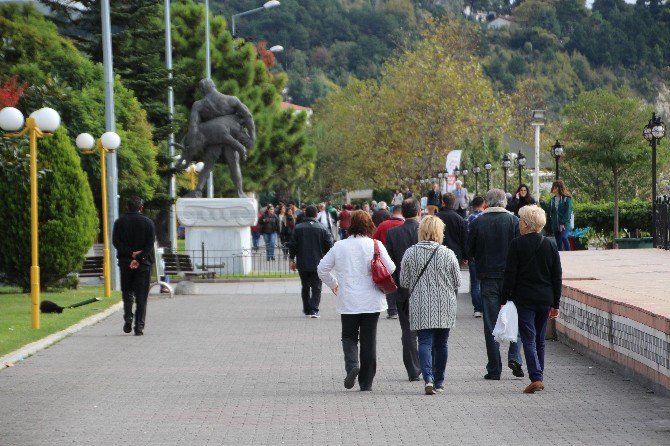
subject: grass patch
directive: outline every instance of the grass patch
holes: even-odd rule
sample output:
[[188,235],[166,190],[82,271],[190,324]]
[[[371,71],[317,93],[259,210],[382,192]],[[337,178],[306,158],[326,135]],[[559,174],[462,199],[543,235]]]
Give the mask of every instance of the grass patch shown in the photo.
[[31,305],[30,294],[22,293],[20,288],[8,287],[0,287],[0,356],[7,354],[25,345],[67,328],[85,318],[102,311],[121,300],[121,292],[112,292],[112,298],[103,298],[103,285],[98,286],[86,286],[76,290],[66,290],[59,292],[41,292],[41,300],[50,300],[64,307],[89,298],[102,297],[101,301],[72,309],[65,309],[62,314],[40,314],[41,329],[35,330],[31,328]]

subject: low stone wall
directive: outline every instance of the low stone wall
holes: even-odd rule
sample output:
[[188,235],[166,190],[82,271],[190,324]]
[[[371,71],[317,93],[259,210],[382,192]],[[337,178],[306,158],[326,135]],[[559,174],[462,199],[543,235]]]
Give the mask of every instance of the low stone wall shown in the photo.
[[571,285],[564,285],[561,301],[560,316],[556,322],[558,339],[576,349],[581,353],[612,366],[625,375],[632,376],[658,392],[670,394],[670,319],[627,303],[611,300],[583,291],[572,285],[579,283],[573,281]]

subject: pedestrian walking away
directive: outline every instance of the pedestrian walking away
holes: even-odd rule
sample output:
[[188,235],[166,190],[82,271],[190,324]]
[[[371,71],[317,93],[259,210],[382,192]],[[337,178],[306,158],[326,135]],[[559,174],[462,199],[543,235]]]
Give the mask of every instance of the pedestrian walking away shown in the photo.
[[[470,223],[468,238],[468,254],[475,259],[477,276],[480,282],[484,324],[484,334],[488,360],[486,368],[487,372],[484,378],[490,380],[500,380],[502,369],[499,343],[493,338],[492,331],[495,326],[502,300],[502,288],[508,250],[510,242],[519,235],[518,218],[505,209],[506,204],[506,197],[504,191],[497,189],[492,189],[486,193],[485,209],[481,215]],[[520,342],[520,337],[518,342],[511,342],[508,351],[508,366],[516,377],[523,377],[524,373],[521,367]]]
[[[120,274],[124,313],[124,323],[123,330],[126,334],[131,332],[134,319],[134,332],[137,337],[144,334],[146,312],[151,276],[151,267],[155,261],[154,256],[155,231],[153,221],[142,214],[143,208],[143,202],[141,198],[134,196],[127,201],[127,212],[114,222],[112,240],[117,253],[117,257]],[[133,304],[135,304],[135,312],[133,315]]]
[[308,206],[305,211],[305,217],[302,222],[295,227],[288,245],[289,247],[290,267],[292,271],[298,270],[301,281],[301,295],[304,315],[313,318],[319,318],[319,307],[321,298],[322,282],[319,278],[317,272],[319,262],[333,246],[332,234],[316,220],[317,210],[315,206]]
[[341,316],[343,349],[346,375],[343,386],[348,389],[353,388],[357,377],[361,392],[371,390],[376,370],[376,343],[377,325],[380,313],[388,308],[384,293],[378,289],[372,279],[371,266],[376,243],[379,249],[380,259],[390,273],[394,272],[395,266],[382,243],[371,239],[375,227],[368,212],[354,210],[347,240],[338,241],[319,263],[318,270],[319,277],[336,294],[336,309]]
[[339,230],[340,240],[343,240],[347,238],[347,231],[350,225],[351,221],[351,211],[353,210],[353,206],[350,204],[346,204],[340,214],[339,223],[338,221],[339,226]]
[[332,215],[326,208],[326,204],[321,202],[318,206],[318,213],[316,219],[320,224],[330,232],[334,242],[336,236],[335,232],[336,228],[336,222],[333,220]]
[[[402,206],[396,206],[390,219],[384,221],[378,226],[373,235],[373,239],[378,240],[385,244],[386,240],[386,236],[388,229],[398,226],[403,224],[405,220],[402,216]],[[397,292],[386,294],[386,297],[388,306],[387,315],[387,319],[398,319],[398,312],[396,300],[396,296]]]
[[[470,281],[470,291],[473,308],[473,317],[477,318],[481,318],[483,314],[480,285],[479,279],[477,278],[476,267],[476,263],[474,257],[470,256],[469,255],[468,266]],[[466,220],[466,228],[469,228],[470,223],[481,215],[484,209],[484,205],[485,201],[483,197],[477,196],[472,201],[472,211]]]
[[416,332],[411,330],[409,316],[409,290],[401,286],[400,282],[401,264],[403,256],[408,248],[418,243],[419,220],[421,216],[421,208],[418,200],[410,198],[403,201],[402,206],[402,214],[405,219],[404,224],[387,230],[385,246],[391,258],[398,267],[394,273],[394,279],[399,288],[394,294],[402,333],[401,338],[403,350],[403,361],[410,381],[419,381],[421,372],[418,355]]
[[391,213],[388,209],[386,202],[380,201],[377,205],[377,210],[373,212],[372,218],[373,224],[377,227],[383,222],[391,218]]
[[544,390],[545,338],[548,318],[554,319],[558,317],[562,285],[562,277],[561,260],[556,246],[540,233],[546,224],[546,215],[543,209],[534,205],[529,205],[520,209],[519,231],[522,235],[511,242],[507,257],[501,304],[505,304],[509,300],[513,301],[517,309],[519,334],[522,342],[527,368],[531,382],[524,390],[524,394]]
[[445,193],[442,197],[441,201],[442,205],[437,215],[444,223],[444,231],[443,244],[453,251],[460,263],[467,263],[466,249],[467,233],[466,225],[465,221],[454,209],[456,198],[453,193]]
[[433,216],[428,216],[420,222],[418,244],[408,248],[403,257],[401,266],[400,283],[403,287],[410,290],[410,328],[417,332],[419,345],[418,349],[421,368],[424,380],[424,392],[429,395],[444,391],[445,371],[448,358],[448,336],[456,321],[458,287],[462,284],[459,263],[453,251],[442,245],[444,234],[444,224],[440,218]]

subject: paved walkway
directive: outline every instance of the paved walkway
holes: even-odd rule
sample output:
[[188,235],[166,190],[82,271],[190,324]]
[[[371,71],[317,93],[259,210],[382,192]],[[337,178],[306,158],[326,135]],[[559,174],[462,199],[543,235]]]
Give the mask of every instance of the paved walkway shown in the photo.
[[378,337],[378,371],[372,393],[343,389],[344,370],[339,337],[340,326],[330,292],[324,292],[321,320],[302,318],[296,282],[261,283],[205,285],[200,290],[208,294],[150,301],[145,337],[123,335],[120,314],[109,318],[0,373],[0,445],[196,445],[264,445],[299,444],[356,445],[419,445],[442,444],[485,445],[670,445],[670,399],[655,395],[582,357],[561,344],[550,342],[547,351],[546,391],[531,396],[520,393],[528,381],[514,378],[507,370],[499,382],[483,381],[485,358],[481,319],[472,319],[468,294],[460,294],[458,323],[452,333],[445,395],[424,396],[421,383],[408,383],[402,364],[398,321],[380,319]]

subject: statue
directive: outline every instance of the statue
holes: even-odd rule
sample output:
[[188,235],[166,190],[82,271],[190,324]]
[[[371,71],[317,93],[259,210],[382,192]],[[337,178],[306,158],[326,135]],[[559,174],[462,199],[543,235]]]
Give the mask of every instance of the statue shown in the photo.
[[192,106],[188,130],[185,140],[182,157],[177,167],[185,170],[195,158],[204,161],[204,168],[200,173],[196,189],[188,194],[189,197],[202,197],[203,188],[216,162],[220,160],[225,161],[228,165],[231,177],[240,198],[246,197],[243,188],[240,167],[240,160],[245,161],[247,157],[247,150],[253,147],[256,137],[253,117],[249,110],[237,97],[225,95],[218,91],[212,80],[204,79],[198,83],[204,95],[203,99],[196,101]]

